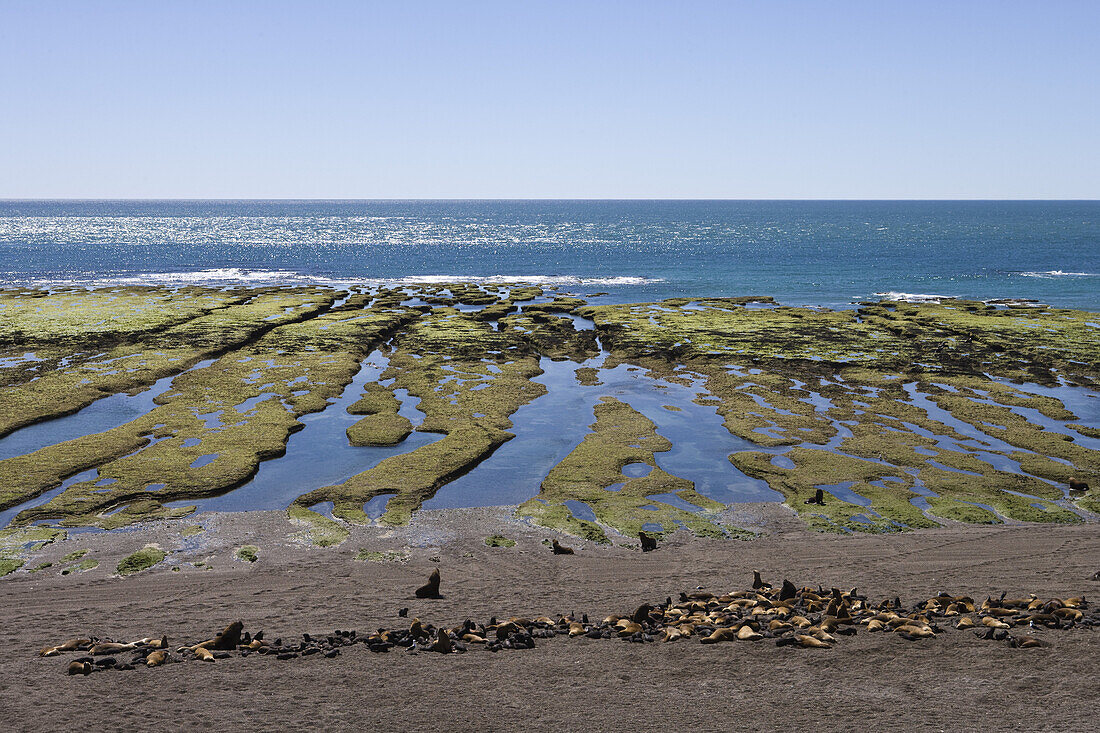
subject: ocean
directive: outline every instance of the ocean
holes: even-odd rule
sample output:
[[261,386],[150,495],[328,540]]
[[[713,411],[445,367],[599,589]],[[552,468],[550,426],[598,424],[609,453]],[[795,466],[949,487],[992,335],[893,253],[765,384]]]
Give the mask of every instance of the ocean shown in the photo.
[[11,285],[314,283],[335,286],[452,279],[525,280],[579,293],[607,292],[603,302],[652,300],[676,296],[772,295],[785,304],[847,307],[854,302],[882,297],[1028,298],[1058,306],[1100,310],[1100,201],[153,201],[0,201],[0,283]]

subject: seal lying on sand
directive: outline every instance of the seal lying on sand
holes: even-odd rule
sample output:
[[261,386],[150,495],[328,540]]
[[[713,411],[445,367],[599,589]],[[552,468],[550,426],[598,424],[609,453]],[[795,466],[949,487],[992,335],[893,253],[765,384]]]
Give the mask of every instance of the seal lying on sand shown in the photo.
[[84,651],[90,648],[94,644],[94,639],[78,639],[70,639],[58,645],[44,648],[39,652],[39,656],[45,657],[58,655],[62,652],[71,651]]
[[67,674],[72,675],[81,674],[86,676],[93,671],[93,665],[89,662],[72,661],[67,668]]
[[432,599],[442,598],[439,592],[440,582],[440,573],[437,567],[432,573],[429,578],[427,583],[416,590],[414,595],[418,598],[434,598]]
[[149,654],[146,658],[145,664],[149,667],[154,667],[159,666],[164,663],[168,658],[168,651],[164,649],[160,649]]
[[575,554],[573,548],[562,545],[555,539],[552,542],[551,548],[554,555],[571,555]]

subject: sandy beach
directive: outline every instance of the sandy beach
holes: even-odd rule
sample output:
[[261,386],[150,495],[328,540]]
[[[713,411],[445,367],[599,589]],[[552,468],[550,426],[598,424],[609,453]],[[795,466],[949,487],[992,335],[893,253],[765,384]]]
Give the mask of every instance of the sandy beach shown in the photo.
[[[46,547],[34,558],[45,562],[85,548],[100,568],[63,577],[55,566],[6,578],[0,596],[1,689],[12,730],[56,729],[89,723],[145,730],[177,725],[251,729],[380,727],[387,730],[631,730],[665,727],[786,729],[827,723],[876,729],[1085,730],[1092,725],[1100,638],[1094,629],[1034,631],[1046,647],[1020,650],[952,628],[928,641],[862,631],[825,650],[777,648],[771,640],[703,646],[694,638],[666,644],[565,638],[540,639],[535,649],[441,655],[426,652],[373,654],[363,645],[349,647],[337,658],[232,657],[210,665],[190,661],[154,669],[98,672],[87,677],[64,675],[68,657],[39,658],[38,648],[77,635],[124,639],[168,634],[171,646],[206,639],[236,617],[250,630],[288,638],[345,628],[365,632],[407,624],[397,609],[438,625],[511,616],[629,613],[641,603],[701,587],[718,592],[747,586],[755,568],[770,580],[858,589],[872,598],[900,596],[906,605],[937,594],[1094,596],[1100,567],[1100,532],[1096,526],[957,526],[891,535],[835,536],[808,531],[784,506],[758,504],[739,506],[740,520],[763,530],[755,541],[706,541],[679,530],[653,553],[562,538],[578,550],[574,556],[554,556],[541,541],[552,534],[511,519],[511,507],[419,512],[406,528],[357,527],[342,546],[322,549],[300,542],[282,512],[203,514],[185,522],[148,524],[123,533],[76,535]],[[151,542],[170,552],[164,563],[122,579],[113,572],[119,559]],[[435,567],[441,569],[443,600],[415,599],[412,592]],[[487,548],[483,539],[497,532],[518,541],[513,548]],[[234,548],[251,543],[260,549],[255,563],[234,559]],[[380,562],[355,560],[362,548],[391,558]],[[180,528],[198,522],[207,531],[185,539]]]

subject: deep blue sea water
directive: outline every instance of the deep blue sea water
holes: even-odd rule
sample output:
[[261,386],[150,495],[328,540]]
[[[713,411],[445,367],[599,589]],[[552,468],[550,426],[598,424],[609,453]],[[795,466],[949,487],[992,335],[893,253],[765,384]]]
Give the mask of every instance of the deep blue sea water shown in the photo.
[[840,307],[884,293],[978,298],[1030,298],[1055,305],[1100,310],[1100,202],[789,201],[0,201],[0,284],[191,282],[207,284],[297,282],[344,284],[430,279],[479,278],[524,279],[554,284],[579,293],[607,291],[609,300],[648,300],[681,295],[772,295],[785,303]]

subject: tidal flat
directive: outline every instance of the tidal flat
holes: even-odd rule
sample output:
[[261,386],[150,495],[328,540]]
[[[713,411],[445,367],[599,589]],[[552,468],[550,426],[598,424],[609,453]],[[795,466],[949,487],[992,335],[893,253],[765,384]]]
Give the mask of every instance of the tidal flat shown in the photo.
[[[306,544],[342,544],[355,526],[401,527],[422,509],[506,506],[514,523],[610,545],[635,543],[640,530],[662,538],[680,530],[702,538],[751,539],[761,528],[737,524],[740,503],[774,501],[812,530],[838,534],[903,532],[952,524],[1089,523],[1100,513],[1100,314],[1015,301],[864,302],[842,310],[782,305],[767,297],[685,298],[626,304],[519,283],[453,283],[336,289],[317,287],[147,287],[0,289],[0,571],[24,573],[33,554],[55,538],[166,521],[194,527],[193,515],[209,511],[278,510]],[[1094,488],[1070,490],[1071,477]],[[824,503],[807,503],[821,489]]]

